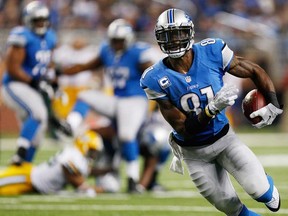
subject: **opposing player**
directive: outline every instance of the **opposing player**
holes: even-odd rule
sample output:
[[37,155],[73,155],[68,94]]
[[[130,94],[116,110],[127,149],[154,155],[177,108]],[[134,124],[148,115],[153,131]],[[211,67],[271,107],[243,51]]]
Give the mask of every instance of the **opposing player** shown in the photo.
[[17,195],[27,193],[56,194],[64,190],[67,185],[71,185],[75,188],[75,192],[92,197],[94,197],[98,192],[103,192],[102,188],[97,188],[88,184],[86,180],[90,172],[93,162],[97,157],[103,148],[102,138],[96,133],[92,131],[86,131],[85,133],[77,137],[74,142],[74,145],[68,145],[61,151],[56,154],[48,161],[35,166],[30,163],[25,162],[20,166],[13,165],[0,172],[0,195]]
[[242,216],[258,214],[248,209],[240,200],[230,181],[228,173],[232,175],[248,194],[254,199],[265,204],[271,211],[278,211],[280,207],[280,197],[271,177],[267,175],[259,161],[252,151],[236,136],[225,115],[225,107],[233,105],[237,96],[237,89],[230,85],[224,85],[222,78],[226,72],[238,77],[252,79],[257,87],[265,96],[269,104],[251,114],[251,117],[260,116],[264,119],[254,126],[260,128],[271,124],[276,117],[283,112],[276,97],[274,85],[264,70],[257,65],[241,57],[234,55],[233,51],[220,39],[209,38],[194,44],[194,23],[184,11],[177,9],[168,9],[159,16],[155,29],[156,38],[161,50],[168,56],[145,71],[140,82],[149,99],[156,100],[164,117],[170,124],[174,130],[169,137],[174,156],[171,166],[172,170],[183,173],[182,158],[187,165],[190,176],[201,194],[205,198],[220,211],[228,215],[238,215]]
[[67,116],[67,121],[71,126],[73,131],[77,133],[80,125],[90,109],[115,121],[117,135],[120,141],[123,158],[127,161],[126,169],[128,180],[128,191],[132,191],[135,184],[139,179],[139,165],[138,158],[139,148],[136,137],[139,129],[145,119],[148,106],[148,101],[143,91],[139,85],[139,80],[144,70],[148,67],[152,65],[152,59],[153,53],[150,45],[143,42],[135,42],[135,36],[131,25],[126,21],[122,19],[117,19],[110,24],[107,31],[108,41],[103,42],[97,57],[85,64],[78,64],[69,68],[62,69],[64,74],[73,74],[88,70],[104,67],[112,81],[114,95],[110,96],[100,91],[94,90],[81,92],[72,112]]
[[23,19],[25,26],[21,26],[13,28],[8,38],[7,43],[6,64],[7,70],[3,78],[3,85],[1,89],[4,102],[13,109],[21,121],[21,126],[20,135],[17,141],[17,145],[18,149],[11,162],[15,164],[21,164],[23,161],[32,162],[36,149],[40,144],[47,127],[48,117],[48,112],[46,104],[40,92],[40,81],[47,75],[53,49],[55,48],[57,40],[55,32],[49,26],[49,10],[45,5],[38,1],[32,1],[24,8]]

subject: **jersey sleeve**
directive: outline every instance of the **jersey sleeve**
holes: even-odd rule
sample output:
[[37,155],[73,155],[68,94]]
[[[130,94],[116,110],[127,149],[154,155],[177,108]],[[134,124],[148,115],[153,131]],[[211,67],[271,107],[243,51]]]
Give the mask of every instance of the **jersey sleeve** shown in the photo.
[[27,37],[25,33],[25,29],[22,27],[17,27],[13,28],[9,35],[7,39],[7,45],[12,45],[24,47],[27,43]]
[[99,47],[99,56],[102,61],[105,59],[105,55],[107,55],[108,42],[106,41],[107,42],[102,42]]
[[51,37],[50,35],[52,43],[52,47],[53,49],[56,48],[58,41],[57,35],[55,31],[51,29],[50,28],[51,35],[50,33]]
[[201,48],[199,49],[206,49],[204,50],[206,51],[201,53],[205,56],[201,56],[206,59],[208,59],[208,63],[206,60],[206,64],[210,64],[214,66],[217,65],[218,69],[219,67],[224,72],[229,70],[230,64],[234,54],[233,52],[223,40],[218,38],[208,38],[203,40],[199,43]]
[[68,148],[64,150],[60,158],[59,163],[63,166],[72,174],[79,174],[85,176],[89,175],[88,174],[88,166],[87,161],[82,154],[75,149],[73,148]]
[[234,52],[229,48],[227,44],[223,41],[224,42],[224,46],[222,48],[221,52],[222,54],[223,68],[224,71],[228,71],[230,67],[230,64],[233,58],[234,54]]
[[[161,88],[159,82],[156,77],[152,75],[155,73],[155,67],[154,69],[152,65],[151,67],[147,68],[143,74],[140,80],[140,84],[141,88],[145,91],[147,98],[151,100],[161,99],[166,100],[164,99],[168,99],[167,93],[165,92],[164,88]],[[161,82],[165,82],[164,80]],[[163,77],[162,79],[164,79]]]

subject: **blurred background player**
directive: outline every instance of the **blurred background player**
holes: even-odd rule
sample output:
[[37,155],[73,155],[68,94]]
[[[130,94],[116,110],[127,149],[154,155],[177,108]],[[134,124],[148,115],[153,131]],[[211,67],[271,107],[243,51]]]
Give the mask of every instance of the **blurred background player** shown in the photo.
[[[59,90],[52,102],[53,108],[54,111],[59,118],[66,119],[67,116],[72,109],[76,101],[78,93],[84,90],[95,88],[100,88],[101,82],[100,78],[93,76],[93,70],[87,70],[77,74],[68,76],[66,75],[59,75],[58,80]],[[71,37],[68,41],[63,41],[63,45],[59,46],[54,50],[53,59],[56,65],[60,64],[65,67],[80,63],[84,63],[94,58],[97,54],[97,46],[88,44],[87,38],[76,34]]]
[[139,133],[138,137],[140,145],[140,154],[143,159],[143,166],[141,174],[140,179],[136,187],[137,191],[141,193],[145,191],[163,191],[166,189],[161,185],[159,183],[159,175],[167,160],[170,154],[170,147],[168,143],[168,136],[172,129],[170,125],[165,121],[159,110],[156,105],[154,109],[150,114],[148,118],[142,127]]
[[[149,114],[145,122],[141,127],[137,136],[140,150],[140,155],[143,160],[143,167],[141,167],[141,171],[140,178],[135,187],[132,193],[142,193],[146,191],[163,191],[166,189],[159,184],[159,176],[170,154],[170,147],[168,143],[168,136],[171,130],[171,126],[164,120],[154,102],[152,106],[153,110],[149,112]],[[117,136],[114,129],[110,126],[97,129],[95,130],[102,135],[102,138],[108,140],[108,142],[104,143],[105,148],[104,149],[101,156],[97,162],[97,167],[100,167],[108,169],[112,166],[114,170],[103,175],[97,175],[96,180],[97,186],[102,187],[111,192],[117,192],[121,189],[120,172],[120,162],[119,164],[121,154],[119,154],[120,149],[118,143]]]
[[98,188],[91,186],[87,183],[87,178],[89,175],[95,160],[103,148],[102,138],[96,133],[92,131],[87,131],[76,138],[73,145],[67,145],[46,162],[34,166],[31,163],[23,162],[21,166],[10,165],[8,168],[0,171],[0,195],[17,195],[27,193],[56,194],[61,192],[69,185],[73,186],[76,192],[93,198],[98,192],[103,192],[103,188]]
[[78,64],[69,68],[63,68],[63,74],[75,74],[82,71],[96,69],[103,66],[111,79],[114,96],[110,96],[100,91],[94,90],[81,92],[75,105],[72,112],[67,116],[67,122],[72,126],[72,130],[76,135],[79,127],[85,118],[89,110],[91,109],[115,122],[117,136],[120,141],[122,157],[127,161],[126,171],[128,179],[128,191],[132,191],[135,187],[135,182],[139,181],[139,162],[138,160],[139,148],[136,136],[147,115],[148,101],[139,85],[139,80],[144,70],[153,64],[152,59],[153,53],[150,45],[143,42],[135,42],[135,36],[131,25],[123,19],[117,19],[110,24],[107,31],[108,40],[103,43],[100,49],[98,56],[85,64]]
[[[15,111],[21,122],[21,128],[20,135],[17,141],[18,152],[13,156],[11,163],[19,164],[23,161],[32,162],[36,149],[40,144],[46,130],[49,116],[49,110],[46,103],[53,92],[50,85],[41,82],[47,75],[49,70],[48,68],[51,61],[52,52],[56,45],[57,39],[55,32],[49,26],[49,10],[45,5],[38,1],[32,1],[23,9],[23,18],[24,26],[19,26],[12,29],[7,41],[7,50],[5,58],[7,70],[3,78],[3,85],[1,89],[4,102]],[[40,88],[45,88],[45,100],[41,92]],[[56,119],[50,118],[56,123]]]

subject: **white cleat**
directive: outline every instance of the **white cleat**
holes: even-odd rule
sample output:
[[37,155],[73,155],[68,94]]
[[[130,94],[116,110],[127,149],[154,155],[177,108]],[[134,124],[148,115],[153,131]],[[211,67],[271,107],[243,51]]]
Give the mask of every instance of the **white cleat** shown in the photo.
[[280,196],[278,191],[276,187],[274,185],[273,190],[273,192],[271,201],[270,201],[266,203],[265,204],[269,210],[273,212],[277,212],[280,208],[281,201],[280,200]]

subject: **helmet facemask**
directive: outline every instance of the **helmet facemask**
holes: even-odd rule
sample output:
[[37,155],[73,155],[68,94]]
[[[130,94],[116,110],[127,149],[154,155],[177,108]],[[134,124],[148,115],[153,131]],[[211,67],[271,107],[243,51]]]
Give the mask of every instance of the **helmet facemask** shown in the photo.
[[161,30],[157,30],[155,34],[156,34],[156,38],[161,50],[168,55],[173,58],[178,58],[184,55],[186,51],[190,49],[194,41],[193,38],[194,33],[192,29],[189,27],[172,27],[170,28]]

